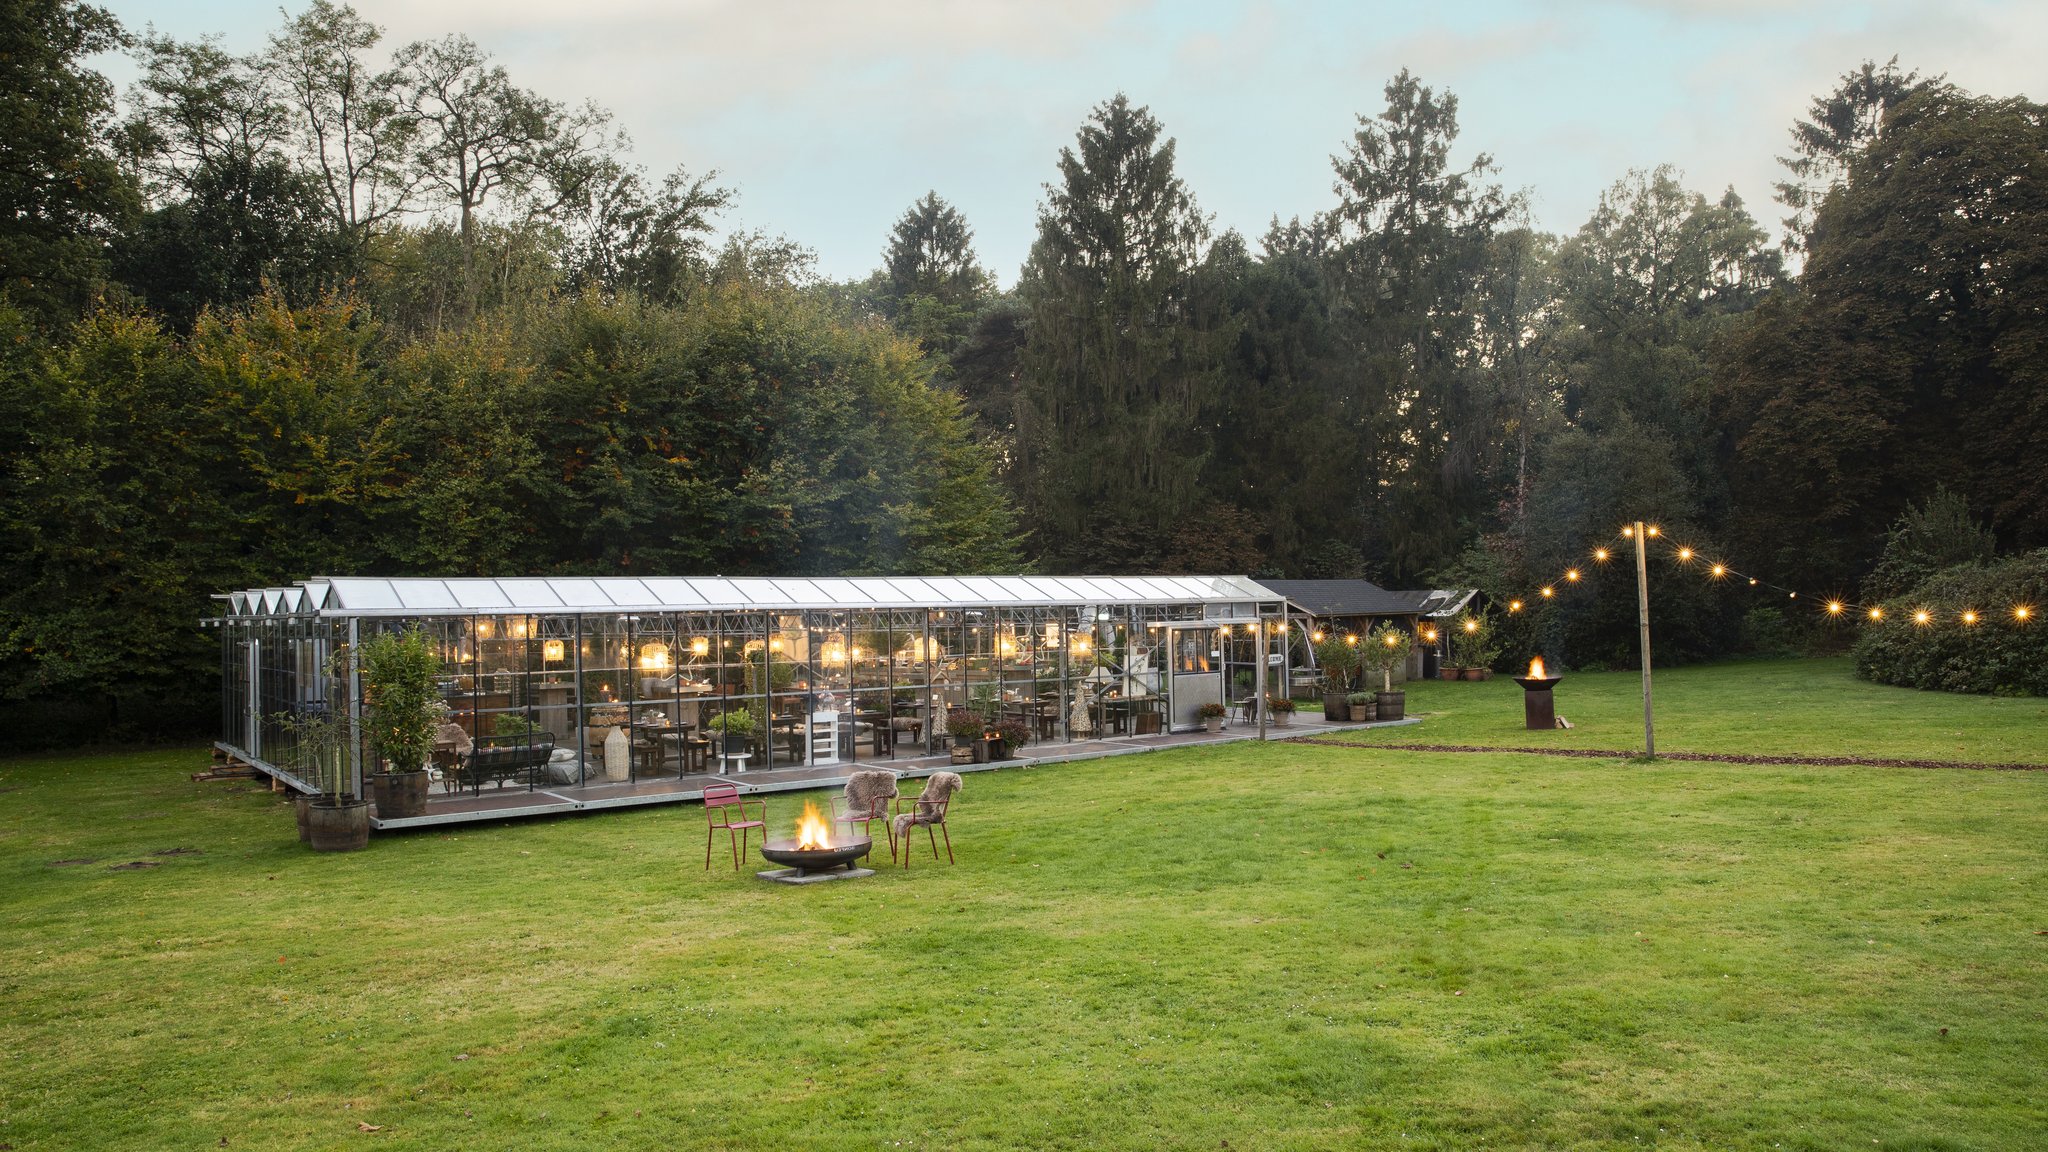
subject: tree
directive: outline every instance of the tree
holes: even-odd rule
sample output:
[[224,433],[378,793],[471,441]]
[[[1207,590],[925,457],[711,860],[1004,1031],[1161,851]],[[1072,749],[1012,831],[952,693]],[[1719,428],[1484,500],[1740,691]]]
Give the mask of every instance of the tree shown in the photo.
[[102,242],[132,214],[138,201],[132,183],[122,173],[111,146],[113,91],[108,80],[82,63],[87,56],[120,48],[127,42],[118,20],[106,10],[70,0],[0,0],[0,163],[0,292],[49,323],[79,313],[102,277]]
[[263,68],[291,106],[289,129],[304,160],[317,175],[327,216],[334,230],[345,237],[358,261],[369,245],[371,232],[394,221],[407,205],[419,176],[405,162],[418,125],[400,106],[398,72],[373,73],[364,56],[381,41],[382,32],[346,4],[317,0],[270,38]]
[[599,157],[593,170],[566,193],[559,214],[564,235],[562,254],[570,289],[592,289],[611,294],[633,292],[658,302],[675,302],[707,277],[711,256],[707,242],[714,214],[732,203],[732,191],[713,184],[717,173],[692,178],[682,167],[667,176],[658,188],[649,189],[644,171],[613,156]]
[[476,307],[479,213],[494,196],[524,209],[527,219],[544,218],[572,199],[598,169],[591,137],[603,134],[608,115],[590,106],[576,113],[513,84],[505,70],[466,36],[452,35],[438,40],[409,43],[396,54],[400,108],[416,127],[412,158],[420,181],[456,210],[466,278],[470,281],[469,312]]
[[1818,208],[1828,193],[1842,181],[1854,156],[1884,131],[1886,115],[1892,107],[1919,91],[1942,86],[1943,77],[1922,78],[1912,71],[1900,73],[1895,55],[1882,67],[1867,59],[1859,68],[1841,75],[1834,91],[1812,99],[1808,119],[1797,120],[1791,130],[1793,155],[1778,158],[1789,177],[1775,184],[1777,201],[1792,211],[1783,221],[1786,229],[1783,244],[1788,253],[1802,252],[1809,246]]
[[1343,419],[1358,440],[1356,497],[1372,545],[1398,574],[1418,574],[1450,557],[1477,500],[1478,450],[1492,415],[1480,400],[1468,353],[1475,337],[1470,302],[1490,237],[1511,206],[1499,188],[1484,181],[1495,169],[1483,153],[1459,170],[1449,160],[1458,131],[1456,95],[1435,92],[1404,70],[1385,86],[1386,108],[1375,117],[1362,117],[1344,156],[1332,158],[1339,204],[1330,216],[1339,291],[1335,319],[1342,350],[1337,378]]
[[1151,114],[1120,94],[1095,108],[1059,161],[1060,182],[1047,187],[1034,245],[1018,289],[1032,317],[1023,357],[1016,460],[1038,548],[1055,571],[1080,566],[1119,571],[1148,568],[1173,530],[1203,503],[1198,481],[1211,441],[1200,420],[1220,391],[1218,335],[1226,324],[1201,275],[1209,224],[1174,171],[1174,145]]
[[1821,206],[1799,293],[1760,311],[1728,341],[1713,395],[1738,514],[1735,524],[1748,553],[1810,586],[1848,586],[1876,557],[1887,529],[1912,500],[1944,483],[1988,517],[2003,546],[2026,549],[2048,537],[2048,442],[2037,433],[2048,401],[2048,279],[2044,279],[2041,237],[2048,232],[2048,192],[2031,174],[2048,153],[2048,107],[2025,100],[1980,98],[1943,87],[1923,90],[1891,108],[1884,131],[1851,160],[1845,180]]
[[883,257],[878,296],[884,315],[940,358],[941,374],[949,376],[950,359],[967,338],[980,309],[993,290],[993,277],[978,264],[965,216],[931,191],[910,206],[895,224]]
[[1942,571],[1961,565],[1985,564],[1995,558],[1996,536],[1972,517],[1963,498],[1939,486],[1919,507],[1909,507],[1891,527],[1878,565],[1864,583],[1864,599],[1875,602],[1902,595]]

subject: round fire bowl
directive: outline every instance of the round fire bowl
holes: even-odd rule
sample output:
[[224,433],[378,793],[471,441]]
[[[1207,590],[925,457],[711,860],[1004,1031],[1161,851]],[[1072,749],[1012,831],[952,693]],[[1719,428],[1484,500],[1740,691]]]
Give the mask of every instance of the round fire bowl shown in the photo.
[[853,862],[868,854],[871,848],[871,839],[861,838],[844,844],[826,848],[799,849],[797,840],[766,841],[760,848],[761,855],[772,863],[796,868],[802,875],[851,866]]
[[1520,676],[1511,678],[1527,691],[1549,690],[1562,680],[1562,676],[1545,677],[1539,678],[1533,677]]

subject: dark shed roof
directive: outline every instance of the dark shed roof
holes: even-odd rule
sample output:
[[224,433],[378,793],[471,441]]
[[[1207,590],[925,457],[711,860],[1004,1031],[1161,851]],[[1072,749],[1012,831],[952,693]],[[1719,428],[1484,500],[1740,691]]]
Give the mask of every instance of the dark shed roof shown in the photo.
[[1388,590],[1364,579],[1315,579],[1303,580],[1263,579],[1261,585],[1284,597],[1301,610],[1315,617],[1430,615],[1460,607],[1473,593],[1463,590]]

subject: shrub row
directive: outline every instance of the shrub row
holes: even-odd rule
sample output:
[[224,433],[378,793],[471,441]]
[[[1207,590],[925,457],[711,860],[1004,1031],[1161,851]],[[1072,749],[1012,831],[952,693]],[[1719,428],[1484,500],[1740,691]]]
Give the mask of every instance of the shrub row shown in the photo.
[[[1878,683],[1948,691],[2048,697],[2048,548],[1983,566],[1965,565],[1938,573],[1908,593],[1883,603],[1883,620],[1867,625],[1853,649],[1858,675]],[[1978,614],[1974,625],[1961,621],[1966,610]],[[1915,612],[1929,612],[1929,623],[1916,623]],[[2026,620],[2015,618],[2016,607],[2029,610]]]

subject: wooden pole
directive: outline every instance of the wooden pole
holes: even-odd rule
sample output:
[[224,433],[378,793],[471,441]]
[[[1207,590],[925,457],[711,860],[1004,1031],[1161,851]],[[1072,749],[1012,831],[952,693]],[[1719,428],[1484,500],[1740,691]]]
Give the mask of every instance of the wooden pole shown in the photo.
[[1639,520],[1633,523],[1638,584],[1638,597],[1644,732],[1644,754],[1646,758],[1654,758],[1654,739],[1652,701],[1652,675],[1649,612],[1646,567],[1646,526]]

